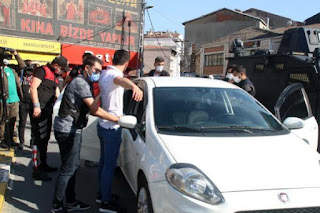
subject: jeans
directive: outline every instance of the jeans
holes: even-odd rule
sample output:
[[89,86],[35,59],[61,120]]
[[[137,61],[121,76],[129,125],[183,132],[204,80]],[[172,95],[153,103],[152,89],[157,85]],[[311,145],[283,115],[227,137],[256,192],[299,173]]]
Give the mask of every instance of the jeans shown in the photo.
[[111,192],[113,176],[116,165],[120,147],[121,143],[121,128],[115,129],[106,129],[98,125],[97,130],[100,141],[100,158],[98,175],[100,184],[99,193],[101,194],[101,198],[102,202],[111,202]]
[[66,197],[66,203],[72,203],[76,200],[75,196],[76,174],[78,169],[80,165],[80,152],[82,140],[82,130],[78,129],[75,133],[64,133],[55,131],[54,134],[59,146],[60,152],[61,162],[62,162],[59,173],[56,183],[55,189],[54,202],[63,202],[64,197]]

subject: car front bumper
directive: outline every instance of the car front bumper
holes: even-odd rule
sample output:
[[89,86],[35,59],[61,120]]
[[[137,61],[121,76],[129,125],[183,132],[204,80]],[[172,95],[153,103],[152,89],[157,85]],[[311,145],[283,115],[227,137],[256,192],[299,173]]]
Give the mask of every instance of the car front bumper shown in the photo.
[[[161,182],[149,184],[149,186],[153,207],[155,213],[200,213],[238,213],[262,210],[265,210],[262,212],[268,212],[268,210],[281,209],[291,209],[313,207],[319,207],[316,211],[320,212],[320,199],[319,201],[320,192],[320,188],[287,189],[279,190],[264,190],[252,191],[232,192],[222,193],[226,202],[216,205],[211,205],[187,196],[179,192],[172,187],[165,181]],[[306,211],[297,211],[280,210],[279,212],[283,213],[292,212],[297,213]]]

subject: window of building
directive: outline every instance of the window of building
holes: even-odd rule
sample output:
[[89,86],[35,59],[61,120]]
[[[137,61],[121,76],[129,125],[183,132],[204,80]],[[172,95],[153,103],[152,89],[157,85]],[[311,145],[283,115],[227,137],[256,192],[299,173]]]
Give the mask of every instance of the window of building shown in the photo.
[[206,67],[211,66],[220,66],[224,64],[224,53],[217,53],[219,54],[215,54],[205,55],[205,65]]

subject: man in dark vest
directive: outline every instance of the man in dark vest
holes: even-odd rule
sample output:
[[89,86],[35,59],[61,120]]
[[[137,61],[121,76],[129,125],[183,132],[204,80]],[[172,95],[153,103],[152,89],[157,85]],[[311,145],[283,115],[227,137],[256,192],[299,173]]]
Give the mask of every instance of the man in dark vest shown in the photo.
[[[50,181],[51,177],[48,176],[47,172],[52,172],[57,171],[57,168],[50,167],[47,163],[47,148],[51,133],[52,121],[53,107],[56,99],[60,93],[58,86],[58,76],[64,71],[68,70],[68,62],[66,58],[62,56],[58,56],[49,64],[40,67],[34,70],[32,82],[30,88],[30,92],[33,108],[33,115],[31,121],[32,128],[33,154],[33,178],[36,180]],[[38,161],[38,157],[40,154],[40,164]]]
[[76,174],[80,164],[80,158],[81,140],[82,128],[86,127],[87,123],[87,117],[89,113],[112,122],[117,123],[119,117],[109,113],[98,107],[98,102],[93,99],[92,88],[93,83],[98,81],[102,67],[102,61],[93,55],[90,55],[84,59],[84,63],[82,68],[82,72],[75,76],[65,89],[59,110],[58,116],[55,117],[54,124],[54,134],[59,146],[62,163],[56,183],[53,205],[51,212],[61,212],[65,207],[66,212],[77,211],[84,211],[89,210],[90,206],[80,201],[76,200],[75,190],[76,182]]

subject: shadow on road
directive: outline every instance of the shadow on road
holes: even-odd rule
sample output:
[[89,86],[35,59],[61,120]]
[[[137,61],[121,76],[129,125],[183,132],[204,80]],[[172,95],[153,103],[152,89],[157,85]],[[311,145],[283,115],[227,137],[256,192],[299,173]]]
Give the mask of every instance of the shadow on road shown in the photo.
[[[22,152],[16,152],[17,162],[12,165],[11,172],[14,176],[13,180],[9,184],[6,194],[6,202],[15,208],[14,212],[45,213],[50,212],[54,190],[54,185],[58,172],[49,174],[54,179],[49,182],[34,181],[31,176],[32,172],[31,149],[27,149]],[[97,179],[97,168],[93,167],[85,167],[83,161],[78,172],[77,179],[77,185],[76,189],[77,195],[77,199],[92,205],[92,208],[86,212],[90,213],[98,212],[98,206],[95,201],[98,186]],[[113,187],[113,193],[117,194],[120,198],[119,203],[122,208],[125,208],[127,213],[132,213],[136,212],[135,207],[135,196],[131,190],[120,170],[121,169],[116,169]],[[60,163],[60,157],[58,152],[48,152],[48,164],[52,166],[59,167]],[[25,162],[29,162],[26,164],[22,164]]]

